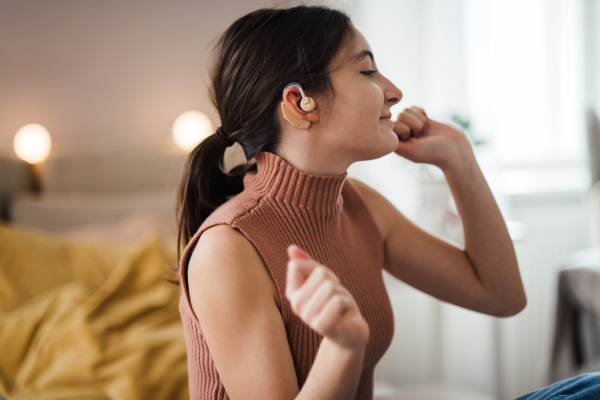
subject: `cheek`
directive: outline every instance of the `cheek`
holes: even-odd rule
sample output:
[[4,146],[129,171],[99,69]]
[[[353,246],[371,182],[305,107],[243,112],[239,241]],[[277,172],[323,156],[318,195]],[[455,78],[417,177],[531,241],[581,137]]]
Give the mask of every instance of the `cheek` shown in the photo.
[[344,126],[346,132],[355,130],[365,134],[365,130],[378,129],[379,125],[379,117],[381,116],[383,103],[383,92],[377,87],[373,87],[370,83],[366,83],[365,86],[358,88],[351,93],[338,93],[338,95],[332,109],[324,110],[329,116],[334,125],[338,127]]
[[370,87],[369,86],[369,90],[364,91],[362,95],[362,105],[365,114],[369,114],[373,118],[378,119],[381,115],[384,103],[384,98],[383,93],[379,87],[374,85]]
[[377,122],[380,116],[381,116],[382,104],[381,98],[376,93],[370,92],[372,93],[364,93],[358,96],[354,99],[354,103],[352,109],[353,110],[352,115],[356,118],[364,119],[364,123],[372,123],[373,121]]

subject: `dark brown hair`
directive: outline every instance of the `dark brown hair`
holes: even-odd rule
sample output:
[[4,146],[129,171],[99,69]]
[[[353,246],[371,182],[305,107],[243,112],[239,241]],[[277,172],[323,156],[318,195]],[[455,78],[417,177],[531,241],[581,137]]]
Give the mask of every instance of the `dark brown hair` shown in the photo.
[[[300,6],[287,9],[260,9],[238,19],[223,33],[215,48],[215,60],[211,72],[211,98],[221,118],[222,132],[231,140],[240,144],[248,161],[261,151],[273,152],[278,143],[280,129],[278,107],[284,87],[291,82],[300,83],[306,92],[314,96],[332,90],[329,74],[332,61],[347,41],[353,38],[353,28],[349,17],[341,11],[318,6]],[[230,197],[243,191],[243,178],[247,170],[246,165],[239,166],[228,172],[224,171],[224,154],[227,147],[226,141],[216,135],[211,135],[197,146],[188,157],[178,192],[177,207],[178,231],[178,253],[186,245],[206,218]]]

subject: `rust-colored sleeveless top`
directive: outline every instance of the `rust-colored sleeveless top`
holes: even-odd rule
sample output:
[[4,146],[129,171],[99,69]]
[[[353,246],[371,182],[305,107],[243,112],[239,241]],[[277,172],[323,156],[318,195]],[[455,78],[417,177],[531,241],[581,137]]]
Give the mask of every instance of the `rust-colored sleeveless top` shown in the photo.
[[264,151],[256,157],[257,171],[247,174],[244,181],[244,190],[212,213],[187,245],[180,262],[180,282],[181,292],[180,307],[187,347],[190,393],[191,399],[229,399],[212,359],[199,322],[192,310],[187,287],[187,267],[192,249],[203,231],[215,225],[226,224],[241,232],[255,247],[262,258],[274,282],[281,300],[281,313],[299,385],[303,385],[310,371],[322,338],[298,318],[293,312],[285,295],[286,274],[288,258],[286,248],[295,243],[321,264],[331,269],[353,296],[370,327],[370,339],[366,349],[363,370],[357,393],[356,399],[373,399],[374,368],[391,343],[393,332],[393,317],[390,302],[383,282],[384,246],[381,236],[367,208],[353,184],[346,176],[315,176],[300,171],[278,156]]

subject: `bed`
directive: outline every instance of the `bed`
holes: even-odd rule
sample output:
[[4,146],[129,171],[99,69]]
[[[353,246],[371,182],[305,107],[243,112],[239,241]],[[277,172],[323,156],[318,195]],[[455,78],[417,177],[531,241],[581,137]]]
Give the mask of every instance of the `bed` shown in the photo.
[[186,399],[188,394],[185,344],[178,309],[179,288],[170,282],[176,262],[174,195],[185,154],[173,147],[161,146],[55,155],[43,164],[42,191],[33,191],[30,166],[11,156],[0,156],[0,204],[3,210],[0,231],[0,398],[17,399],[63,399],[74,398],[97,399]]

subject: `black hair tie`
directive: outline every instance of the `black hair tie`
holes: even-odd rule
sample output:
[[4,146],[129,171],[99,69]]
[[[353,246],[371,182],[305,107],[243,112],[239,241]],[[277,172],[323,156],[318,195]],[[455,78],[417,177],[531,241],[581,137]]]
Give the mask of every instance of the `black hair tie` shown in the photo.
[[216,130],[216,134],[219,139],[226,147],[231,147],[234,143],[234,141],[229,138],[221,126]]

